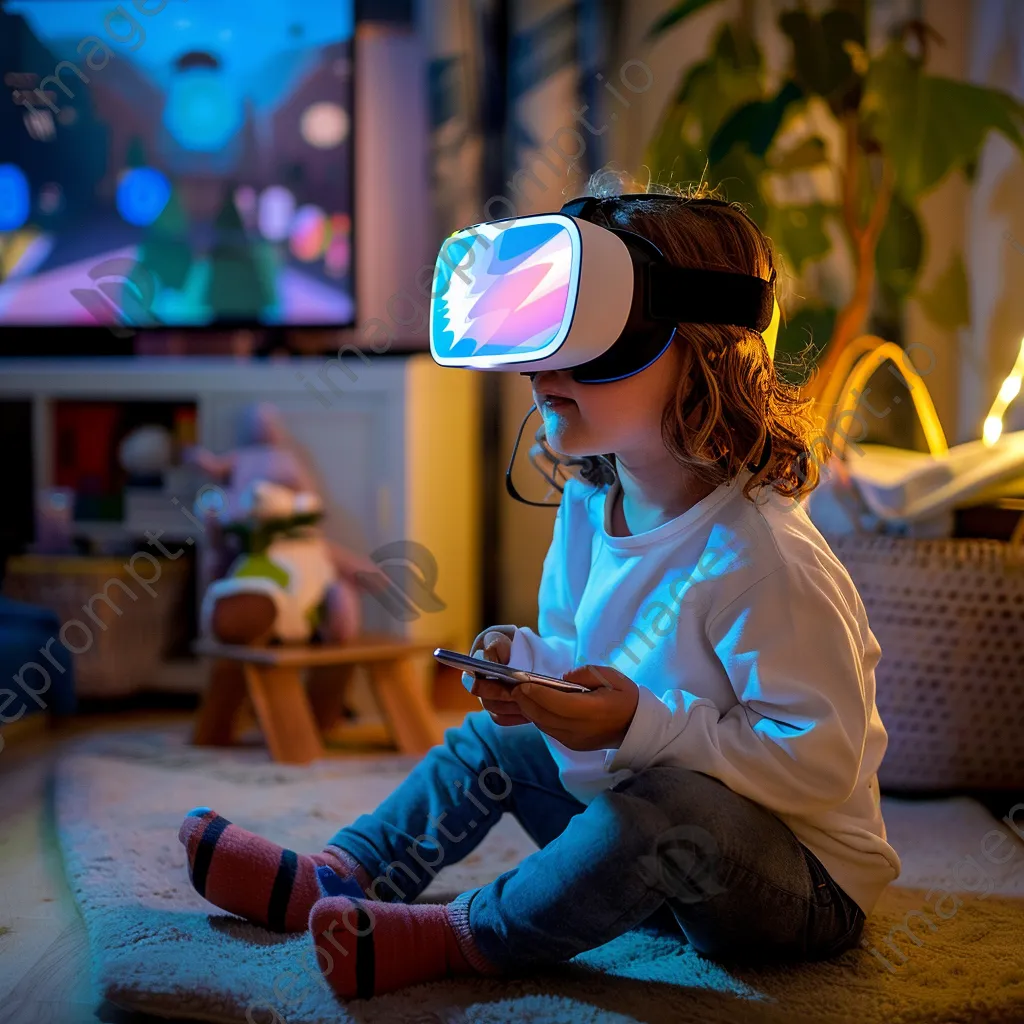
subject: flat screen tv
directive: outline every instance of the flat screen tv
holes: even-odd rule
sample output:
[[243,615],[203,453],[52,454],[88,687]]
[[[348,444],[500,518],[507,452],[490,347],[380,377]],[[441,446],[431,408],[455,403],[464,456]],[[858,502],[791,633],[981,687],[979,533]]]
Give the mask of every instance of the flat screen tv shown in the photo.
[[348,326],[354,323],[352,190],[353,0],[56,0],[0,0],[0,67],[4,78],[0,104],[0,326],[167,327],[231,325]]

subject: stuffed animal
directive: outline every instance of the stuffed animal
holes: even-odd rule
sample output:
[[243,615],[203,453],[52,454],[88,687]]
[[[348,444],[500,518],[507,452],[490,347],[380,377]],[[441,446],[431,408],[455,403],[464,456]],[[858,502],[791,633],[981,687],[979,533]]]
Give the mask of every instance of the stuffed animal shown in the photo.
[[374,561],[329,542],[318,525],[325,511],[314,479],[273,406],[261,404],[248,409],[246,444],[220,457],[202,448],[189,449],[185,458],[221,485],[197,496],[197,511],[206,522],[213,564],[206,564],[207,576],[218,576],[206,588],[200,614],[202,631],[223,642],[235,644],[302,643],[315,638],[332,643],[344,643],[358,634],[361,626],[360,592],[384,577]]

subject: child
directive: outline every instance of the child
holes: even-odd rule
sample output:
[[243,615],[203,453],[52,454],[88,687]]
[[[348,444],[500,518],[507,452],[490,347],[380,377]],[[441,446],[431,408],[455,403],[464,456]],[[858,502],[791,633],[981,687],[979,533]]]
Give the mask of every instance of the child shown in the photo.
[[[187,817],[180,832],[196,889],[223,908],[282,931],[310,927],[327,978],[340,997],[362,997],[456,974],[497,974],[566,960],[646,922],[667,924],[704,956],[725,961],[826,959],[857,945],[866,916],[901,866],[884,833],[876,774],[887,740],[874,703],[874,669],[881,653],[852,580],[798,503],[818,482],[807,403],[777,375],[762,334],[742,327],[683,323],[661,357],[641,371],[609,383],[579,384],[566,369],[530,374],[548,443],[556,452],[583,459],[583,475],[565,485],[540,586],[538,630],[504,625],[484,630],[472,647],[476,655],[586,684],[586,695],[476,680],[471,687],[484,706],[434,748],[381,806],[336,833],[322,853],[298,857],[200,808]],[[676,266],[723,270],[772,279],[771,244],[740,209],[699,192],[686,201],[657,194],[602,203],[605,223],[649,238]],[[517,868],[445,905],[410,904],[440,868],[467,856],[503,812],[512,813],[540,848]]]

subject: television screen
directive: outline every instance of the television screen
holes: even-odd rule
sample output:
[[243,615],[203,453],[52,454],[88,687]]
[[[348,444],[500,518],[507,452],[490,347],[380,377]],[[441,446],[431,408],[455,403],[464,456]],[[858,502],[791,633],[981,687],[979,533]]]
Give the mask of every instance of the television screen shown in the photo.
[[240,324],[348,326],[354,322],[352,266],[352,81],[354,0],[121,0],[0,0],[0,65],[5,79],[0,101],[0,325],[171,326]]

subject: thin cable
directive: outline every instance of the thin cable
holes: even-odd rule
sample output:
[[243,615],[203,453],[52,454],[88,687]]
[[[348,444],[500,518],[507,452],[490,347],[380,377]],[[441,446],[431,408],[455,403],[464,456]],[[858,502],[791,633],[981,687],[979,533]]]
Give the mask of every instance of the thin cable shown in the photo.
[[[538,507],[558,507],[560,502],[555,503],[546,501],[538,502],[524,498],[515,487],[512,477],[512,470],[525,426],[536,407],[532,403],[519,428],[505,476],[506,490],[513,499],[527,505]],[[556,490],[562,491],[547,475],[543,474]]]

